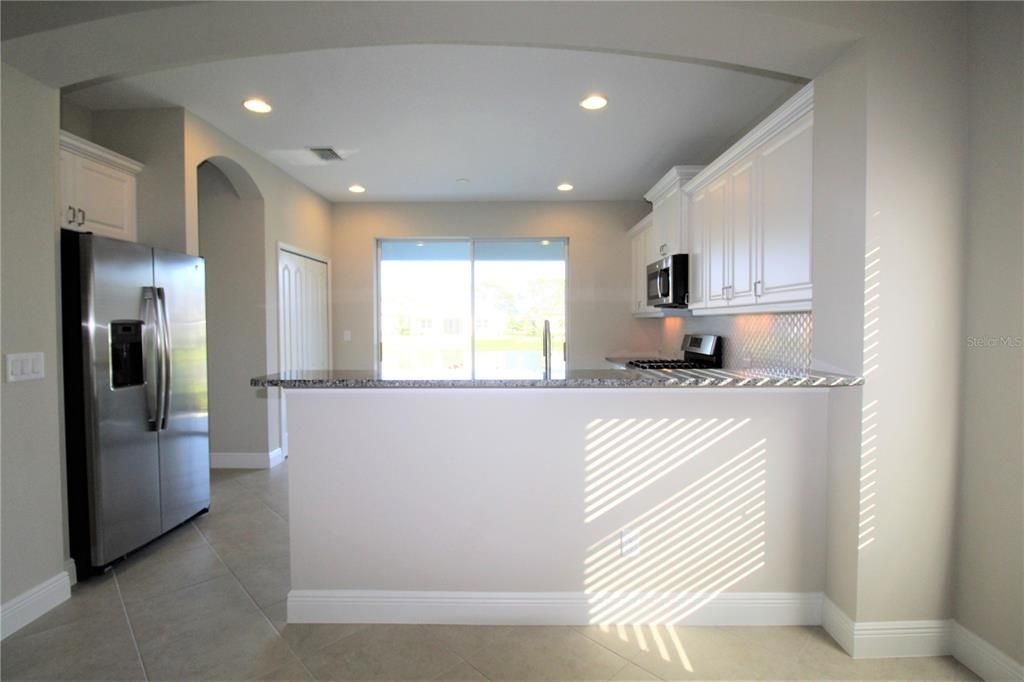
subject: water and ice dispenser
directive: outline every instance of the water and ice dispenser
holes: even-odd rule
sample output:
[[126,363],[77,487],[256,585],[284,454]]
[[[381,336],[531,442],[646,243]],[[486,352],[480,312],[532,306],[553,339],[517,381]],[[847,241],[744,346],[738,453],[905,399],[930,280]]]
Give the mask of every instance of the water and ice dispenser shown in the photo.
[[119,388],[142,385],[144,381],[142,342],[143,322],[138,320],[114,320],[110,324],[111,366],[111,382],[112,388]]

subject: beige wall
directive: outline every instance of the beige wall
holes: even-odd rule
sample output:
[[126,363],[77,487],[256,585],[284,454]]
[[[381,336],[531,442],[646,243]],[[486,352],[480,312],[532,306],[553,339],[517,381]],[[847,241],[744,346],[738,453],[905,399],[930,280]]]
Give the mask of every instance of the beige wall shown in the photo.
[[92,112],[69,101],[66,97],[62,97],[60,101],[60,128],[73,134],[86,139],[92,139]]
[[[630,245],[626,232],[650,208],[644,201],[630,202],[505,202],[364,204],[355,202],[334,205],[332,260],[334,367],[338,369],[371,369],[374,361],[375,307],[374,281],[376,262],[375,242],[376,238],[425,237],[569,237],[568,334],[570,368],[598,368],[606,366],[605,355],[630,348],[655,348],[657,330],[652,321],[633,320],[630,310]],[[345,330],[352,331],[352,341],[344,342]]]
[[[815,80],[815,107],[812,235],[814,286],[813,314],[814,318],[813,361],[814,367],[859,375],[863,370],[864,261],[859,255],[865,253],[866,113],[866,72],[865,45],[861,44],[851,49]],[[828,565],[826,594],[845,614],[857,613],[857,553],[859,528],[859,487],[863,394],[862,389],[830,393],[828,440]]]
[[263,258],[262,230],[264,217],[264,201],[257,197],[241,198],[226,176],[211,163],[204,163],[198,167],[199,254],[206,260],[207,346],[209,374],[210,448],[212,453],[265,453],[269,451],[267,425],[268,416],[265,403],[249,385],[249,379],[266,371],[266,334],[264,309],[265,269],[259,266]]
[[[856,553],[856,565],[832,564],[828,570],[841,572],[848,603],[850,581],[856,581],[855,604],[848,616],[858,621],[948,619],[952,614],[952,577],[960,373],[949,357],[959,351],[961,338],[962,252],[965,207],[966,127],[966,8],[960,3],[759,3],[758,11],[851,30],[865,37],[851,49],[862,51],[863,69],[841,59],[824,71],[836,99],[828,111],[853,125],[829,136],[837,153],[850,149],[855,156],[815,168],[815,201],[827,200],[833,208],[823,214],[816,207],[814,234],[842,227],[863,238],[864,251],[855,251],[856,241],[842,240],[827,254],[815,245],[815,286],[822,269],[840,268],[846,275],[824,272],[824,279],[847,289],[833,301],[842,307],[815,320],[816,356],[836,365],[856,367],[863,347],[862,329],[850,326],[868,313],[877,318],[881,352],[863,390],[863,406],[836,406],[847,411],[841,428],[851,435],[862,408],[875,402],[877,443],[877,514],[875,542]],[[853,288],[851,263],[865,267],[864,252],[879,246],[881,307],[873,312],[849,297],[863,291],[863,274]],[[845,439],[829,452],[849,475],[829,482],[847,489],[861,485],[850,458],[860,458],[860,443]],[[852,508],[835,509],[829,527],[850,528]],[[849,112],[834,106],[863,88],[863,99],[851,99]],[[845,175],[849,197],[836,196]],[[824,140],[816,129],[815,147]],[[915,561],[893,561],[911,555]]]
[[[964,230],[966,143],[964,6],[942,3],[915,8],[902,6],[888,16],[878,17],[868,56],[867,118],[866,249],[880,246],[880,308],[878,312],[881,356],[863,388],[865,405],[877,399],[878,475],[877,540],[859,554],[860,595],[856,618],[863,621],[941,619],[952,616],[952,572],[960,378],[946,342],[961,337],[962,325],[960,302],[963,289],[962,235]],[[915,561],[893,561],[896,556],[913,556]]]
[[64,565],[60,435],[58,374],[60,361],[57,351],[57,277],[58,249],[56,223],[59,110],[58,92],[37,82],[5,64],[2,68],[2,224],[0,286],[3,317],[0,338],[3,354],[36,351],[45,352],[45,380],[1,384],[2,420],[0,427],[0,468],[2,472],[2,543],[2,598],[5,602],[61,572]]
[[[198,167],[206,159],[227,158],[239,165],[253,182],[263,198],[264,208],[264,227],[262,241],[263,261],[247,263],[246,267],[262,267],[264,274],[264,320],[263,333],[266,344],[266,373],[276,372],[278,367],[277,268],[277,246],[280,241],[326,256],[331,250],[331,204],[252,151],[191,113],[185,111],[185,154],[184,235],[189,251],[194,253],[199,240]],[[265,401],[268,431],[268,447],[272,450],[280,447],[279,411],[276,392],[257,393],[253,388],[251,395]],[[238,380],[233,376],[221,376],[216,368],[211,368],[210,381],[233,382]]]
[[184,110],[177,108],[99,111],[92,116],[91,140],[140,162],[145,166],[137,178],[137,238],[139,242],[173,251],[184,252],[186,248],[185,231],[185,206],[182,198],[185,192],[184,149]]
[[[1024,664],[1024,450],[1022,400],[1024,396],[1024,351],[1018,347],[968,344],[963,354],[962,449],[954,616],[958,622]],[[1020,338],[1024,333],[1024,86],[1021,75],[1024,71],[1024,12],[1020,3],[979,3],[970,7],[970,128],[968,226],[966,237],[966,275],[965,338],[984,339],[1003,336]]]

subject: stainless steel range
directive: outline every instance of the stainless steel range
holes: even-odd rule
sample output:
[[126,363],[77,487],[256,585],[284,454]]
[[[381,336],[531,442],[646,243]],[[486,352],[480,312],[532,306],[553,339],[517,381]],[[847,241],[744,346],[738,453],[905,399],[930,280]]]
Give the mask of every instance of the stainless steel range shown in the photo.
[[723,341],[722,337],[713,335],[694,335],[686,334],[682,342],[683,359],[638,359],[629,361],[626,366],[630,368],[671,375],[672,371],[679,370],[687,370],[714,369],[722,367],[722,361]]

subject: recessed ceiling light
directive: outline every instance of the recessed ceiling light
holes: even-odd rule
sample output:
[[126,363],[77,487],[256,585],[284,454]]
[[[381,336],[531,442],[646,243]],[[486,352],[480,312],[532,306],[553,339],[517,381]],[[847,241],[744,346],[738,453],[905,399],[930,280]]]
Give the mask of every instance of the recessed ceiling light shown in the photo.
[[581,107],[587,110],[594,111],[602,109],[607,106],[608,102],[607,98],[599,94],[591,94],[584,99],[579,103]]
[[350,192],[359,194],[363,193],[367,190],[364,186],[357,184],[352,184],[348,189]]
[[418,247],[422,247],[424,246],[424,242],[420,241],[422,242],[417,242],[416,246]]
[[550,243],[550,241],[545,239],[540,242],[542,246],[548,246]]
[[272,111],[272,107],[265,100],[258,98],[251,98],[243,101],[243,107],[249,111],[255,113],[265,114]]
[[562,183],[557,186],[557,190],[563,192],[573,191],[574,187],[571,183]]
[[458,183],[469,183],[471,179],[463,177],[461,177],[456,179],[457,184]]

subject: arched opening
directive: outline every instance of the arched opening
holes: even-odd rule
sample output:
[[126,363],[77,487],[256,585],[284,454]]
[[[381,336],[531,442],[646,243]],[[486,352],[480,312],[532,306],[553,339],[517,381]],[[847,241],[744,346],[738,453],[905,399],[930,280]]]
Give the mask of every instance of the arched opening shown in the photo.
[[251,177],[236,161],[220,156],[204,160],[197,168],[199,253],[206,261],[206,282],[211,467],[216,468],[266,468],[273,465],[268,428],[268,414],[265,397],[249,387],[249,378],[266,372],[265,309],[264,198]]

